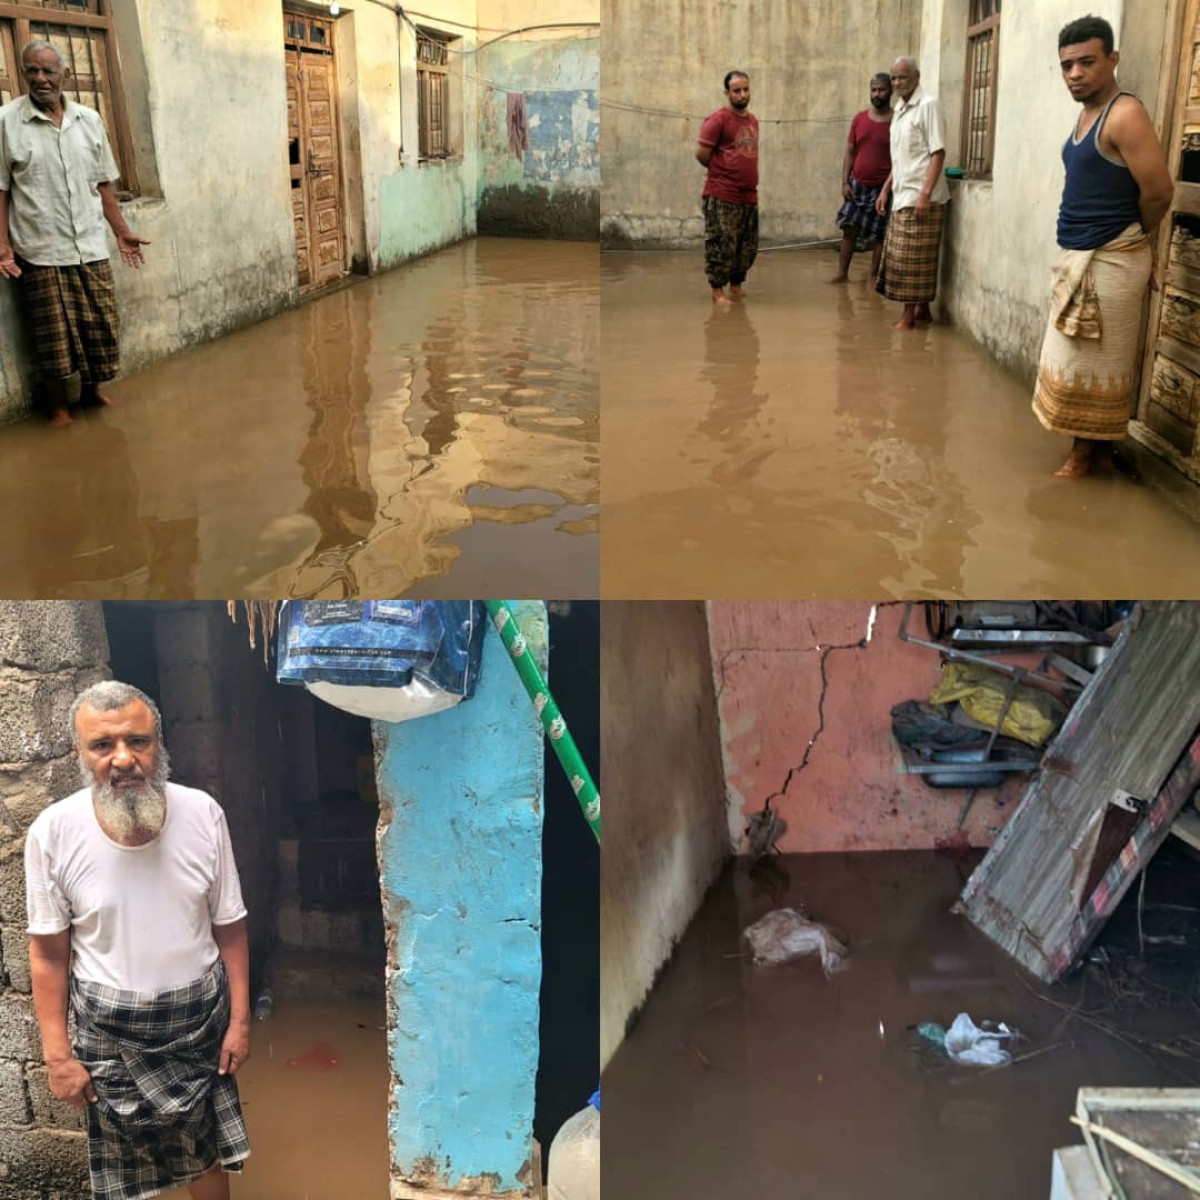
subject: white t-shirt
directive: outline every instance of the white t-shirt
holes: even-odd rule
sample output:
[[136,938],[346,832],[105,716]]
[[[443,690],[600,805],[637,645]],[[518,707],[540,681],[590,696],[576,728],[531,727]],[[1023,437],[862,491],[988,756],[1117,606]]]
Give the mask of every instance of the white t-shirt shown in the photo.
[[72,972],[76,977],[124,990],[155,991],[180,986],[203,976],[219,956],[211,926],[233,923],[247,915],[224,813],[214,799],[200,790],[167,784],[165,825],[155,840],[138,848],[119,845],[104,833],[96,817],[89,788],[78,792],[40,812],[27,834],[25,853],[29,934],[55,934],[71,928]]

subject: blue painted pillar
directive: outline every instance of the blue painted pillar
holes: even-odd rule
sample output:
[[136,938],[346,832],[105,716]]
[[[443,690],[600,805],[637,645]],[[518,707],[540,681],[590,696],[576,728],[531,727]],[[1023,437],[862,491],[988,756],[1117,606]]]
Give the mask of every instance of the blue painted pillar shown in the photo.
[[[388,943],[388,1040],[392,1074],[389,1114],[392,1200],[432,1200],[469,1193],[516,1197],[533,1196],[533,1120],[538,1047],[542,854],[543,734],[536,714],[495,630],[489,624],[476,695],[453,710],[400,724],[373,723],[381,810],[378,846]],[[542,602],[521,602],[514,607],[531,647],[544,666],[547,655],[547,616]]]

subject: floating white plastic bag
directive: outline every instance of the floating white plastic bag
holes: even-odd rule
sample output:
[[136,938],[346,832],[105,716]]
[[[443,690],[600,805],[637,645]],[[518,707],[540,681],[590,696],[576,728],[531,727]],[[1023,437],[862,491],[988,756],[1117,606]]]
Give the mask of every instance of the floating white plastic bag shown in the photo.
[[769,913],[745,930],[743,935],[750,943],[756,963],[766,965],[781,963],[793,958],[819,952],[823,970],[827,977],[844,966],[850,950],[826,927],[808,919],[804,913],[792,908],[782,908]]
[[994,1030],[985,1030],[976,1026],[968,1014],[960,1013],[945,1035],[945,1049],[952,1060],[960,1064],[984,1066],[1000,1066],[1011,1062],[1011,1055],[1001,1047],[1000,1042],[1010,1039],[1016,1034],[1001,1022]]

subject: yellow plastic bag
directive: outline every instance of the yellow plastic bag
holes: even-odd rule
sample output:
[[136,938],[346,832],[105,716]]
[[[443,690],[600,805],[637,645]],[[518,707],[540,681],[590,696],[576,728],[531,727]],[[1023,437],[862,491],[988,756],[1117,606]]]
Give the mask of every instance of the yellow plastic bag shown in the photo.
[[[930,695],[930,702],[937,704],[958,703],[974,721],[989,728],[994,727],[1001,713],[1010,684],[1007,677],[986,667],[970,663],[947,661],[942,664],[942,678]],[[1056,731],[1066,715],[1066,707],[1048,693],[1018,683],[1010,709],[1005,717],[1001,733],[1035,747],[1042,747]]]

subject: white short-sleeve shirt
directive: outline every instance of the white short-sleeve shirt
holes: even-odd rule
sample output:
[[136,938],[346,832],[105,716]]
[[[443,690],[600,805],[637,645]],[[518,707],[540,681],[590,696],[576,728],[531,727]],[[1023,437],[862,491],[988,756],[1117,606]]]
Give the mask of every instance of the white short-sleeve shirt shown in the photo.
[[[893,181],[892,190],[892,211],[916,206],[933,154],[946,149],[938,102],[918,86],[906,102],[902,100],[895,106],[890,131],[890,143]],[[939,174],[931,193],[931,202],[936,204],[946,203],[950,197],[949,187],[943,174]]]
[[139,847],[125,847],[106,836],[96,817],[89,788],[49,806],[36,818],[27,835],[25,858],[29,934],[55,934],[71,929],[72,971],[76,977],[124,990],[155,991],[180,986],[201,977],[219,957],[211,927],[235,922],[246,915],[224,811],[211,796],[198,790],[168,783],[165,824],[156,840]]
[[24,95],[0,107],[0,191],[10,192],[9,231],[14,251],[33,265],[64,266],[109,259],[110,251],[98,184],[118,181],[119,174],[101,116],[92,109],[63,98],[64,119],[58,127]]

